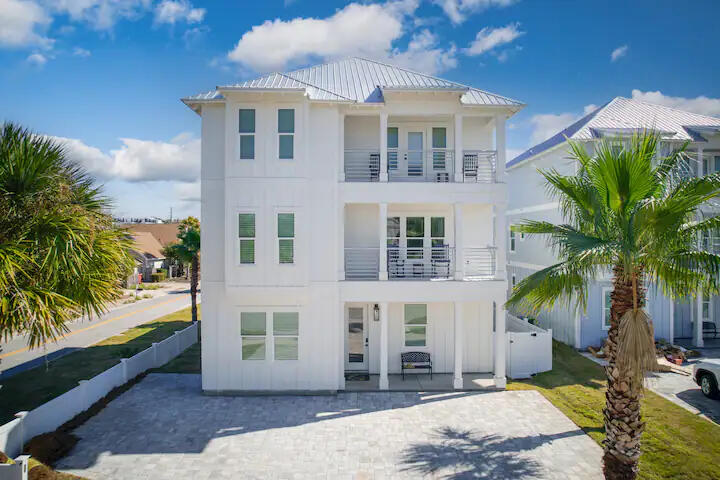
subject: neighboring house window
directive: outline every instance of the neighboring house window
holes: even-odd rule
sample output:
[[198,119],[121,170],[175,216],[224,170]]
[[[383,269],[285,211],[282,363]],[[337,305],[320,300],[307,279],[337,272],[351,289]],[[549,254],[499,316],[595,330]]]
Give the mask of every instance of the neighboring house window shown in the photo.
[[710,319],[710,298],[707,294],[703,293],[702,300],[702,320],[705,321],[709,321]]
[[274,360],[298,360],[298,355],[299,316],[297,312],[274,312],[273,317]]
[[266,316],[265,312],[241,312],[241,331],[242,353],[242,360],[264,360],[266,349]]
[[520,235],[520,241],[524,241],[526,237],[524,232],[521,232]]
[[240,109],[239,114],[240,151],[240,159],[255,159],[255,109]]
[[511,229],[509,233],[510,243],[510,252],[515,252],[516,248],[516,241],[515,232]]
[[612,303],[611,298],[612,288],[608,287],[602,288],[602,326],[603,330],[609,330],[610,326],[611,308]]
[[294,109],[278,109],[278,137],[279,159],[294,159],[294,135],[295,131],[294,118]]
[[290,264],[294,263],[294,242],[295,238],[294,223],[294,213],[279,213],[277,217],[277,222],[279,263],[284,264]]
[[238,217],[239,219],[240,264],[255,264],[255,213],[240,213]]
[[715,156],[711,157],[707,154],[703,159],[703,173],[706,175],[714,173],[720,172],[720,156]]
[[427,346],[427,305],[423,304],[406,304],[404,307],[404,344],[406,347],[423,346]]
[[516,285],[516,274],[513,273],[512,276],[512,287],[515,287]]
[[398,167],[398,154],[399,136],[398,127],[387,127],[387,145],[388,151],[387,155],[388,163],[388,170],[396,170]]
[[423,257],[425,217],[406,217],[406,229],[407,259],[422,259]]

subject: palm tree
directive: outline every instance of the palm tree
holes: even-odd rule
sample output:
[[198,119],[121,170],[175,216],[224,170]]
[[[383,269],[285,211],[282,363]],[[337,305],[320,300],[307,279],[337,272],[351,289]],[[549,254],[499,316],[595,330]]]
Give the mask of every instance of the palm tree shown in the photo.
[[179,242],[168,247],[174,251],[175,257],[186,263],[190,263],[191,283],[191,313],[193,322],[197,322],[197,290],[199,278],[200,262],[199,263],[200,247],[200,224],[197,218],[191,216],[180,222],[178,236]]
[[578,163],[579,169],[575,175],[564,175],[554,170],[542,171],[550,193],[559,200],[560,210],[567,223],[558,225],[547,222],[526,220],[512,229],[532,235],[543,234],[558,256],[559,262],[527,277],[517,284],[508,301],[508,306],[524,312],[536,312],[543,308],[551,308],[558,302],[585,309],[589,284],[602,273],[612,272],[610,327],[604,350],[608,359],[606,403],[604,410],[605,435],[603,460],[605,477],[609,479],[634,479],[637,474],[641,437],[644,427],[640,411],[644,374],[657,366],[651,321],[644,309],[646,290],[651,284],[673,299],[696,294],[699,288],[711,293],[718,292],[718,274],[720,270],[720,256],[699,249],[699,236],[720,228],[720,216],[697,221],[697,208],[720,193],[720,173],[692,179],[682,173],[688,168],[685,146],[667,156],[660,155],[659,138],[651,133],[641,133],[628,141],[612,140],[600,141],[591,156],[584,146],[570,141],[572,159]]
[[132,270],[133,261],[129,251],[130,246],[126,232],[114,226],[107,212],[111,204],[81,167],[69,159],[62,145],[10,123],[5,123],[0,128],[0,251],[0,338],[6,339],[15,335],[28,334],[29,347],[33,348],[55,339],[67,331],[67,322],[77,316],[103,313],[107,303],[119,297],[123,278]]

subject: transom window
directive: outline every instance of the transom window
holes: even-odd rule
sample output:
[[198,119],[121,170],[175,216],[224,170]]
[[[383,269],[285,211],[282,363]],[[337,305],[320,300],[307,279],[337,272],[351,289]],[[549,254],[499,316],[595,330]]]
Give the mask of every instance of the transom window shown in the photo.
[[241,312],[241,332],[242,354],[242,360],[264,360],[266,355],[266,316],[265,312]]
[[273,319],[274,360],[298,360],[299,316],[297,312],[273,312]]
[[255,264],[255,238],[256,234],[255,223],[255,213],[240,213],[238,216],[239,232],[240,264]]
[[255,159],[255,109],[239,109],[239,123],[240,145],[240,159]]
[[294,159],[294,138],[295,128],[294,115],[295,109],[278,109],[278,137],[279,159]]
[[284,264],[294,264],[294,243],[295,237],[294,220],[295,218],[294,213],[278,213],[277,218],[278,246],[278,253],[279,263]]
[[423,347],[427,346],[427,305],[423,304],[406,304],[404,307],[404,345],[407,347]]

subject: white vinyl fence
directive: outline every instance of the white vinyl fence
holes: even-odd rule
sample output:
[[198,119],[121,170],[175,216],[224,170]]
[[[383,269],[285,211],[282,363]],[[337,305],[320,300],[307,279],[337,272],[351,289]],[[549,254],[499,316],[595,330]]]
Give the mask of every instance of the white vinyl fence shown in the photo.
[[552,330],[545,330],[507,313],[506,322],[507,339],[506,358],[508,376],[514,379],[527,378],[532,375],[552,369]]
[[130,358],[122,359],[120,363],[88,380],[81,380],[77,387],[28,412],[20,412],[16,414],[17,419],[0,426],[0,449],[9,457],[14,457],[20,453],[25,442],[40,434],[52,431],[87,409],[115,388],[126,383],[147,370],[161,366],[174,358],[197,341],[198,331],[197,322],[178,332]]

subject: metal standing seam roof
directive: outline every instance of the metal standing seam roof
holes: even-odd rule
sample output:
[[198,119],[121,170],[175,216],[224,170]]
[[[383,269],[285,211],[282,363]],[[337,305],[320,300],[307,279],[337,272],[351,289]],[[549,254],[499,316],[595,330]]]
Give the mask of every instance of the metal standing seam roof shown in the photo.
[[357,57],[351,57],[345,59],[314,66],[286,73],[272,73],[257,79],[220,87],[215,91],[184,98],[183,102],[190,106],[208,101],[223,100],[220,90],[287,89],[305,90],[309,98],[313,100],[333,101],[371,104],[384,102],[383,90],[403,90],[457,91],[462,93],[461,103],[465,105],[478,105],[501,106],[519,110],[525,104],[512,99],[443,79],[380,62]]
[[620,131],[654,130],[662,133],[665,139],[684,141],[706,141],[697,130],[720,129],[720,118],[693,113],[669,107],[622,97],[616,97],[547,140],[532,147],[507,163],[508,168],[540,154],[570,139],[577,140],[593,140],[601,137],[606,133],[611,134]]

